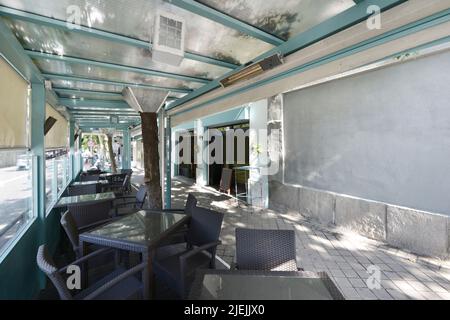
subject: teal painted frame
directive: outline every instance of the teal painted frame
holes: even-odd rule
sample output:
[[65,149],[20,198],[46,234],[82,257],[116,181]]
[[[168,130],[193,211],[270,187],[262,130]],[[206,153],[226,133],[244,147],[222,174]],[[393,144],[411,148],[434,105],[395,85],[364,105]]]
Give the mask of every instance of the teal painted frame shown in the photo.
[[171,117],[165,117],[166,121],[165,136],[164,151],[166,155],[165,159],[166,161],[164,171],[165,169],[165,192],[164,209],[171,209],[172,205],[171,201],[172,195],[171,189],[172,179],[172,138]]
[[278,46],[284,43],[285,41],[277,36],[256,27],[210,7],[194,0],[170,0],[167,2],[198,15],[230,28],[236,30],[260,40],[273,45]]
[[[55,28],[70,32],[77,33],[105,40],[129,45],[144,49],[151,49],[152,45],[149,41],[146,41],[121,35],[83,26],[77,26],[77,28],[69,28],[67,22],[15,9],[4,6],[0,6],[0,15],[15,19]],[[195,53],[187,52],[185,54],[185,58],[209,64],[232,69],[238,66],[229,62]]]
[[123,144],[122,163],[122,168],[125,169],[131,169],[131,136],[130,131],[128,128],[125,130],[123,130]]
[[[347,10],[300,34],[294,37],[277,47],[252,60],[256,62],[276,54],[280,54],[286,56],[334,34],[366,19],[370,15],[367,11],[367,7],[374,2],[370,0],[363,0]],[[245,66],[241,66],[219,78],[200,88],[171,104],[166,110],[171,110],[176,108],[189,101],[220,87],[220,80],[224,79],[242,70]],[[404,2],[406,0],[378,0],[377,5],[384,11]]]
[[178,93],[189,93],[193,91],[192,89],[184,88],[167,87],[151,85],[139,83],[124,82],[108,80],[100,79],[87,78],[83,77],[60,74],[43,73],[42,75],[45,79],[52,80],[50,79],[78,82],[90,83],[95,84],[108,85],[122,87],[127,87],[127,86],[131,87],[147,89],[152,89],[166,91],[170,91]]
[[62,56],[55,54],[46,53],[25,49],[25,51],[31,58],[36,59],[51,60],[69,63],[79,64],[92,66],[126,72],[131,72],[143,74],[149,76],[168,78],[190,82],[202,83],[203,84],[208,83],[213,79],[209,79],[191,76],[172,73],[155,70],[147,69],[131,66],[105,62],[95,60],[80,58],[78,57]]
[[59,99],[59,103],[69,108],[84,107],[94,107],[116,109],[126,109],[133,110],[125,101],[121,100],[99,100],[83,99],[85,100],[77,99],[66,99],[62,98],[64,99]]
[[[212,103],[220,101],[224,99],[247,91],[260,86],[265,85],[278,80],[286,78],[291,76],[317,67],[325,64],[354,54],[374,47],[403,37],[410,34],[450,21],[450,9],[449,9],[407,25],[370,39],[355,45],[306,64],[299,66],[281,74],[254,83],[240,88],[219,97],[194,106],[188,109],[181,111],[175,114],[181,114],[200,107],[208,105]],[[414,48],[410,50],[416,50]]]

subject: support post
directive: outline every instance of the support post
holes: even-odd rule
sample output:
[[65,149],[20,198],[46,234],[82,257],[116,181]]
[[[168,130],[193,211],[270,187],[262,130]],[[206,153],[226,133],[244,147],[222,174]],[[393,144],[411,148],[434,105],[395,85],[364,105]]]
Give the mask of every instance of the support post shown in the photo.
[[[45,202],[45,160],[45,146],[44,125],[46,117],[46,103],[45,88],[43,83],[32,83],[31,88],[31,108],[30,112],[31,126],[31,152],[35,158],[33,170],[33,208],[37,214],[38,232],[39,245],[46,243],[46,228],[45,221],[46,217]],[[45,288],[45,276],[41,275],[39,279],[40,288]]]
[[172,136],[171,121],[170,117],[166,117],[166,129],[165,142],[166,150],[165,155],[166,153],[165,174],[166,178],[165,183],[165,208],[170,210],[171,206],[171,195],[172,173],[171,171],[172,167]]
[[77,175],[75,163],[75,138],[74,140],[75,132],[75,122],[71,119],[69,123],[69,146],[70,150],[69,154],[69,158],[70,174],[69,179],[71,180],[75,179],[76,175]]
[[123,142],[122,161],[122,169],[131,169],[131,136],[130,131],[127,127],[127,129],[123,131]]

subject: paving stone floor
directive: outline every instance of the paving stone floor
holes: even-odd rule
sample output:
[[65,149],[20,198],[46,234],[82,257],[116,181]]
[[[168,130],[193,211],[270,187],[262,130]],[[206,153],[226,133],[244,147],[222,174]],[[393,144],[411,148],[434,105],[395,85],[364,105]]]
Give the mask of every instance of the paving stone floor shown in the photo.
[[[225,216],[221,236],[222,244],[218,249],[218,255],[229,264],[233,261],[235,250],[235,227],[242,227],[268,229],[292,229],[296,231],[297,239],[297,258],[299,266],[310,271],[326,271],[347,299],[381,299],[385,300],[428,299],[443,299],[450,300],[450,268],[444,268],[438,263],[431,263],[407,252],[391,248],[384,244],[354,234],[339,232],[319,225],[304,218],[296,212],[290,212],[281,208],[274,210],[262,210],[256,211],[229,197],[219,193],[209,188],[201,188],[195,185],[189,185],[185,181],[175,180],[172,189],[173,207],[182,208],[188,193],[192,192],[198,199],[201,206],[224,212]],[[380,271],[381,284],[374,280],[372,268],[376,271]]]
[[[450,269],[448,261],[443,261],[421,257],[351,233],[339,231],[322,226],[304,218],[300,214],[280,208],[263,210],[255,210],[233,199],[210,188],[193,185],[187,181],[179,179],[174,179],[172,187],[172,203],[174,208],[183,208],[188,193],[193,193],[199,199],[199,206],[207,207],[225,213],[221,236],[222,244],[218,249],[218,256],[229,264],[233,261],[235,250],[235,227],[242,227],[268,229],[290,229],[295,230],[297,237],[297,257],[298,265],[308,271],[326,271],[347,299],[368,299],[401,300],[417,299],[450,300]],[[380,271],[380,283],[375,279],[372,267],[376,271]]]

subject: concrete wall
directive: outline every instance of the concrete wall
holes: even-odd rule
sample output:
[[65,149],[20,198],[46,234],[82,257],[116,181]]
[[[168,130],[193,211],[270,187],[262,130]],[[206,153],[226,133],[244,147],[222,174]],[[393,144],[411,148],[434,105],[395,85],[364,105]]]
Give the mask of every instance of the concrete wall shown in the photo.
[[[283,140],[278,148],[285,156],[281,173],[270,178],[270,202],[285,205],[324,224],[330,224],[356,231],[371,238],[384,241],[396,247],[407,249],[419,254],[441,256],[447,256],[449,247],[449,227],[450,205],[448,194],[450,187],[450,93],[447,86],[450,82],[450,51],[439,54],[406,62],[389,67],[286,94],[283,98]],[[273,117],[279,119],[279,111],[274,110]]]
[[441,54],[313,87],[308,89],[290,93],[284,97],[284,116],[286,156],[285,161],[285,182],[321,189],[428,211],[450,214],[450,202],[448,198],[450,187],[450,89],[450,52]]

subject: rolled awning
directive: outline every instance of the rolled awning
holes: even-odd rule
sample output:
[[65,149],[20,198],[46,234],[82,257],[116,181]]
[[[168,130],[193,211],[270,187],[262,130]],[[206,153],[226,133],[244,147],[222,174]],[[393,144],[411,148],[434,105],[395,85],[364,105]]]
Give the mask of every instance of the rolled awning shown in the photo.
[[0,143],[0,148],[25,148],[29,147],[28,130],[27,126],[28,120],[29,84],[21,76],[7,61],[0,57]]

